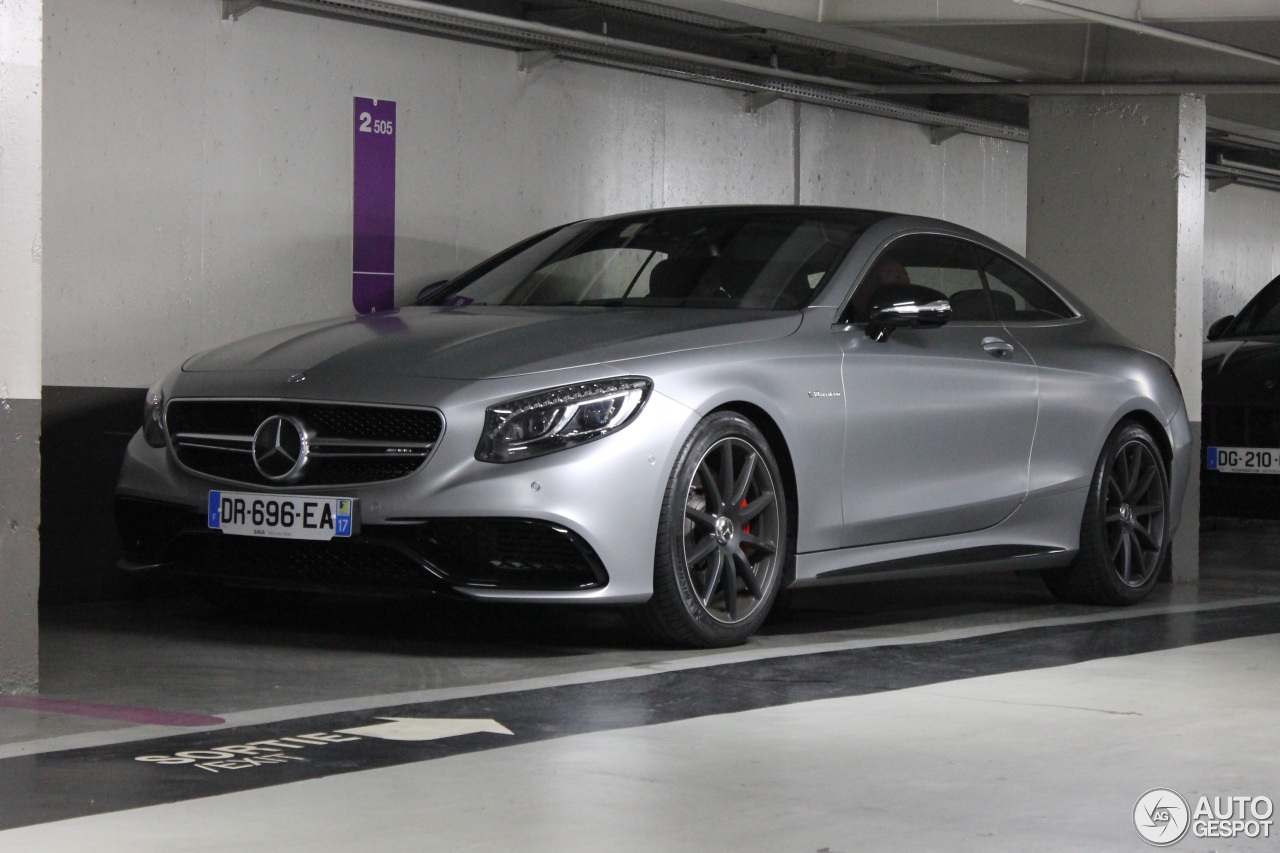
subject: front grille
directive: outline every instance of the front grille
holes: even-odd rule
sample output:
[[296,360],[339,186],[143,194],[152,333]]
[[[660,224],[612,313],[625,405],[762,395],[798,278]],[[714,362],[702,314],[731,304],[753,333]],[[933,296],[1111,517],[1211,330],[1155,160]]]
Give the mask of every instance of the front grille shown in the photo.
[[[166,425],[177,460],[190,471],[224,480],[265,487],[334,486],[381,482],[406,477],[423,466],[443,431],[443,418],[433,410],[362,405],[271,400],[177,400],[170,401],[166,411]],[[305,464],[285,479],[272,479],[263,475],[254,461],[254,436],[263,423],[274,416],[287,416],[304,426],[309,441]]]

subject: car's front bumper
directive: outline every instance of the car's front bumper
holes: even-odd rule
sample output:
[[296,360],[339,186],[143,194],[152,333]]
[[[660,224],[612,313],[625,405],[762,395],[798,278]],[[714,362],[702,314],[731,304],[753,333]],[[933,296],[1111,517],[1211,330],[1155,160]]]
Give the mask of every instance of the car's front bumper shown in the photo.
[[243,585],[305,587],[335,591],[418,590],[432,592],[474,590],[569,592],[607,588],[610,579],[595,551],[577,533],[552,522],[502,517],[428,520],[419,523],[366,526],[350,538],[316,541],[225,535],[206,526],[206,514],[182,506],[118,496],[115,508],[117,522],[126,550],[124,565]]
[[169,448],[151,448],[139,434],[130,442],[117,489],[120,526],[130,562],[261,584],[359,587],[384,585],[444,589],[476,598],[573,602],[632,603],[646,600],[652,593],[655,538],[662,499],[676,456],[699,414],[655,392],[633,423],[606,438],[534,459],[502,464],[478,462],[474,454],[486,405],[510,392],[495,382],[492,397],[469,400],[467,405],[441,406],[449,424],[426,465],[411,476],[394,482],[327,488],[321,493],[356,499],[359,515],[358,531],[349,541],[301,542],[229,535],[205,528],[208,493],[213,490],[271,491],[202,477],[180,467]]

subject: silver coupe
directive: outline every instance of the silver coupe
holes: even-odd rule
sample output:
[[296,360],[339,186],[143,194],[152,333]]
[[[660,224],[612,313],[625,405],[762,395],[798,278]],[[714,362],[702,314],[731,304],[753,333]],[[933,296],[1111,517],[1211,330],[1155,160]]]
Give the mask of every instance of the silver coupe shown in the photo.
[[195,356],[151,389],[120,475],[116,506],[129,569],[176,572],[231,586],[445,592],[474,599],[627,605],[639,623],[663,641],[698,646],[740,644],[761,624],[781,590],[870,578],[1034,568],[1063,600],[1123,605],[1147,595],[1167,562],[1194,453],[1181,391],[1166,361],[1136,348],[1028,261],[978,233],[934,219],[836,208],[740,206],[658,210],[577,222],[535,235],[395,311],[307,324],[256,336]]

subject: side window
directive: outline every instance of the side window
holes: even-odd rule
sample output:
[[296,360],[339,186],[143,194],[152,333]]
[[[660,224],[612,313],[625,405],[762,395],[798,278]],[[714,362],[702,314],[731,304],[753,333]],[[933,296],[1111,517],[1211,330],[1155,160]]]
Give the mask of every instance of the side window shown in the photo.
[[1048,286],[1009,260],[984,249],[978,249],[984,258],[983,273],[990,291],[997,319],[1004,321],[1039,321],[1073,318],[1075,314]]
[[995,318],[979,269],[979,255],[971,244],[953,238],[934,235],[916,235],[898,239],[881,251],[867,273],[854,290],[846,316],[846,322],[865,322],[881,288],[892,285],[912,285],[928,289],[949,300],[952,307],[952,321],[992,322]]
[[1232,325],[1229,331],[1233,337],[1240,336],[1280,333],[1280,277],[1267,285],[1248,302]]

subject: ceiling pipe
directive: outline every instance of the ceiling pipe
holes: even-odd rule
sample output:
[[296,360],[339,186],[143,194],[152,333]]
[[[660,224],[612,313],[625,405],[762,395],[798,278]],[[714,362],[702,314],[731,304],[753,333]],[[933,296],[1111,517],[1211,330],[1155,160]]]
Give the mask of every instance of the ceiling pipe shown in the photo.
[[1274,179],[1280,180],[1280,169],[1236,161],[1219,154],[1216,160],[1216,165],[1228,169],[1232,169],[1241,174],[1251,172]]
[[489,37],[509,46],[524,45],[552,50],[561,53],[592,54],[604,58],[611,56],[627,59],[645,57],[716,70],[775,78],[791,82],[822,86],[863,94],[872,93],[877,87],[873,85],[775,68],[614,38],[606,35],[568,29],[419,0],[268,0],[276,5],[307,8],[331,13],[354,15],[375,20],[431,25],[439,31],[475,38]]
[[1256,95],[1280,95],[1280,82],[1252,83],[1214,83],[1193,81],[1137,83],[1089,83],[1040,81],[1019,83],[969,83],[882,84],[867,94],[894,95],[932,95],[936,94],[977,95],[1062,95],[1105,96],[1178,94],[1231,95],[1249,94]]
[[1280,191],[1280,179],[1259,173],[1251,169],[1239,169],[1211,164],[1206,164],[1206,177],[1215,182],[1214,191],[1232,184],[1237,184],[1272,191]]
[[[752,75],[756,80],[739,79],[737,85],[759,89],[763,79],[834,89],[865,96],[886,95],[1027,95],[1031,94],[1098,95],[1106,96],[1198,93],[1215,95],[1236,94],[1280,94],[1280,83],[1158,82],[1154,83],[1000,82],[944,82],[913,84],[866,84],[827,76],[807,74],[634,42],[420,0],[267,0],[277,5],[307,8],[313,10],[418,25],[428,29],[515,47],[548,49],[573,58],[604,62],[613,57],[634,67],[640,59],[650,58],[685,66],[683,70],[696,75],[699,68],[718,72],[706,76],[713,82],[736,82],[725,78],[726,74]],[[1073,10],[1122,23],[1134,22],[1046,0],[1012,0],[1016,3]],[[1204,40],[1134,23],[1145,30],[1201,44]],[[1280,58],[1229,48],[1279,65]],[[769,87],[787,94],[785,87]],[[1228,48],[1213,41],[1205,44]]]
[[[226,0],[246,10],[258,5],[296,8],[399,26],[520,51],[536,51],[539,56],[561,58],[710,84],[747,92],[775,92],[781,97],[912,122],[928,127],[956,127],[967,133],[1024,142],[1029,138],[1025,128],[878,99],[872,96],[968,94],[1063,94],[1100,95],[1201,93],[1206,94],[1280,94],[1280,83],[1131,83],[1107,84],[1067,82],[996,83],[946,82],[915,84],[868,84],[713,57],[495,15],[419,0]],[[1049,2],[1045,0],[1023,0],[1027,4]],[[1280,139],[1266,147],[1280,148]]]
[[[827,39],[766,27],[745,27],[741,21],[680,8],[651,0],[583,0],[591,5],[633,12],[643,16],[671,21],[706,29],[718,35],[726,35],[735,30],[750,30],[752,34],[770,43],[850,55],[880,62],[908,71],[923,64],[921,60],[858,45],[844,41]],[[1002,78],[946,67],[938,70],[938,74],[964,82],[996,82]],[[852,31],[842,30],[846,35]]]
[[707,72],[695,73],[670,70],[662,67],[618,60],[603,60],[597,57],[579,56],[570,51],[558,54],[564,58],[647,74],[742,90],[764,100],[769,93],[791,100],[907,122],[930,128],[942,127],[955,128],[964,133],[1024,143],[1029,142],[1029,132],[1026,128],[967,117],[959,114],[938,112],[890,101],[858,96],[836,90],[762,80],[754,87],[744,87],[740,82]]
[[1280,57],[1262,53],[1142,23],[1126,18],[1107,14],[1052,0],[1012,0],[1013,3],[1130,31],[1149,36],[1270,65],[1280,67]]
[[751,92],[770,91],[787,98],[911,122],[926,126],[954,126],[972,134],[1023,142],[1029,137],[1026,128],[864,97],[877,91],[878,86],[724,59],[510,18],[419,0],[265,0],[268,5],[301,9],[400,26],[520,51],[548,52],[560,58],[711,84]]
[[1270,129],[1218,117],[1210,116],[1207,123],[1210,140],[1219,140],[1230,142],[1239,147],[1270,151],[1280,151],[1280,130]]

